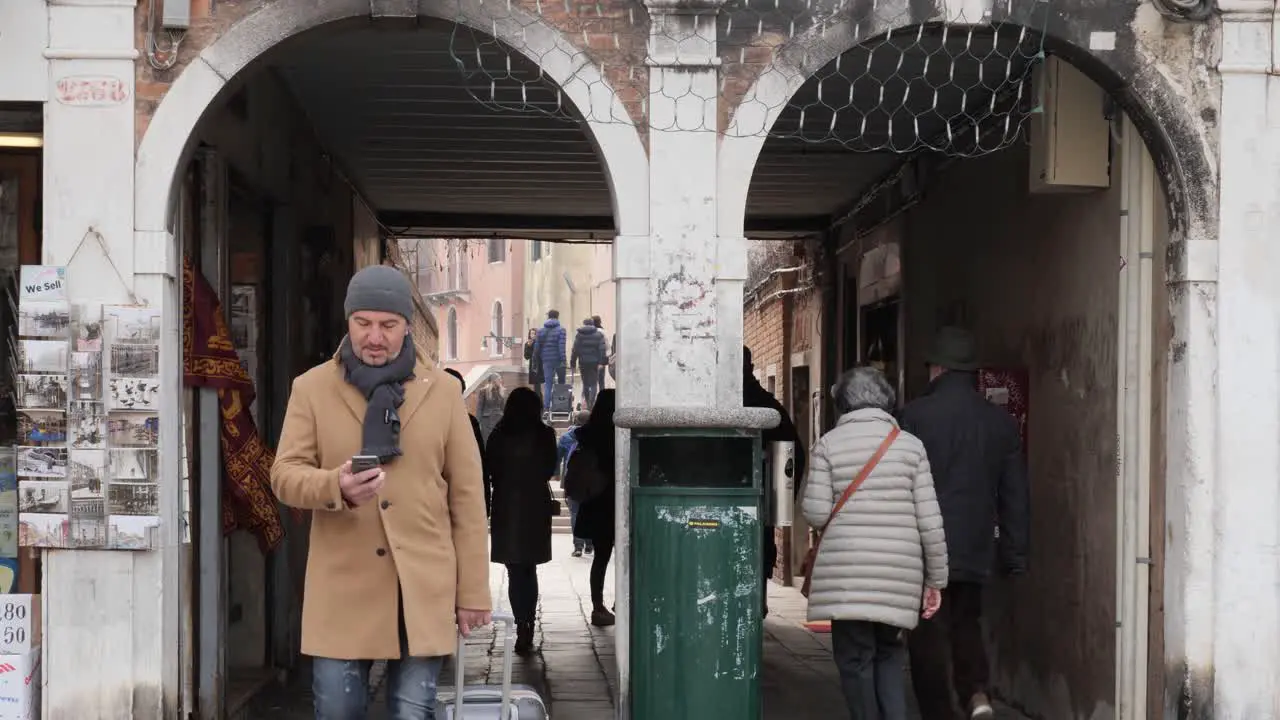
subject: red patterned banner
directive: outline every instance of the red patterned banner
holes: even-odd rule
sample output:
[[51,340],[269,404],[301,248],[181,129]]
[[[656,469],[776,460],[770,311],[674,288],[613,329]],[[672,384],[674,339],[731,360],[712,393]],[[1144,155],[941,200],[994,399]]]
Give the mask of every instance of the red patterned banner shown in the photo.
[[1024,369],[994,368],[984,368],[978,372],[978,389],[990,401],[1004,408],[1017,421],[1024,453],[1027,453],[1028,439],[1027,425],[1029,404],[1028,400],[1029,386],[1029,373]]
[[248,409],[254,398],[254,387],[236,352],[216,293],[203,276],[196,272],[189,258],[184,257],[183,274],[183,365],[185,386],[215,388],[218,393],[222,415],[221,446],[224,460],[223,495],[223,523],[226,534],[240,527],[254,534],[264,554],[273,550],[284,536],[284,529],[278,506],[270,485],[270,473],[275,453],[263,443]]

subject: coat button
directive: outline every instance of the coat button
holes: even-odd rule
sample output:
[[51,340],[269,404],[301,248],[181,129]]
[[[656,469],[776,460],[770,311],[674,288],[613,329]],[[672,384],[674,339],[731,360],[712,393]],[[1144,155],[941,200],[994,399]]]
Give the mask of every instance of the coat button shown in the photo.
[[327,509],[333,510],[337,509],[337,504],[333,502],[329,502],[327,505]]
[[388,553],[387,552],[386,550],[382,548],[378,548],[375,553],[379,556],[384,556]]
[[381,503],[381,508],[385,510],[386,509],[390,507],[391,503],[387,500],[383,500]]

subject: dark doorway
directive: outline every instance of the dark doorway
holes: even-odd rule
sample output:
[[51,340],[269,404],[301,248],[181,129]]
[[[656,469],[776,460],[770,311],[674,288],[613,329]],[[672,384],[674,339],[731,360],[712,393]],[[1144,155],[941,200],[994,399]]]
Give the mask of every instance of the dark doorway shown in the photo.
[[895,296],[860,308],[861,324],[861,363],[879,368],[889,380],[892,385],[900,390],[901,364],[900,357],[900,317],[901,303],[900,298]]

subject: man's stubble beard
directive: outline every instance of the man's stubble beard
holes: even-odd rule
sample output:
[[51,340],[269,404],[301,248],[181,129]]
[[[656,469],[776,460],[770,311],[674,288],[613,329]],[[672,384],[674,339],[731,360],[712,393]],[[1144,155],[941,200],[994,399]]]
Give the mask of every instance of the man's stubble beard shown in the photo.
[[370,367],[381,367],[389,364],[397,359],[403,350],[403,347],[400,351],[393,354],[388,353],[382,362],[372,362],[365,357],[363,352],[359,354],[361,362]]

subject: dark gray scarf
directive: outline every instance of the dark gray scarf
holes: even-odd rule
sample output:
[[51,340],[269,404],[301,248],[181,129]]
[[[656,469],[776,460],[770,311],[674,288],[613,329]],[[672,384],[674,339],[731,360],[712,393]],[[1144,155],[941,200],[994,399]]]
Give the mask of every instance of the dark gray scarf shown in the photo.
[[344,337],[339,356],[345,371],[345,380],[360,391],[367,401],[366,414],[363,423],[362,454],[378,456],[383,464],[402,454],[399,444],[400,420],[397,410],[402,404],[405,396],[404,383],[412,377],[416,361],[416,352],[411,336],[406,333],[402,351],[395,359],[383,366],[368,366],[355,355],[349,337]]

